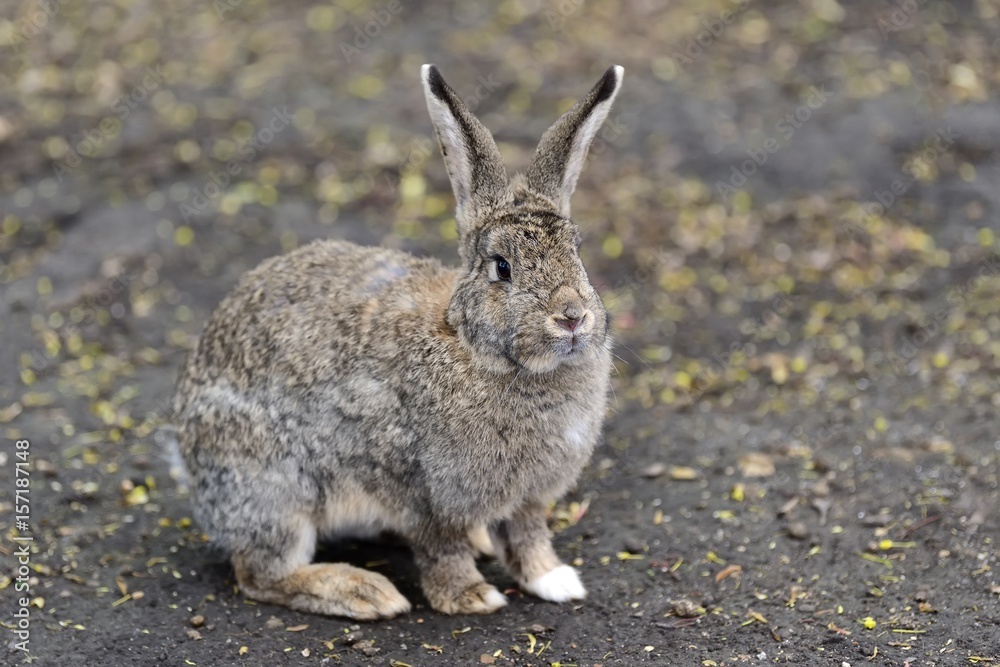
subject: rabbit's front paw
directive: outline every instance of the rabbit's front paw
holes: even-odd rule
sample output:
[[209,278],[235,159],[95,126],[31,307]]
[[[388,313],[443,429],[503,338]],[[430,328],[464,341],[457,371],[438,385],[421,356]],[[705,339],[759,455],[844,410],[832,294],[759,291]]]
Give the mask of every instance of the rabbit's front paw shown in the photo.
[[368,620],[393,617],[410,610],[410,604],[387,578],[380,574],[342,563],[317,563],[298,568],[285,578],[277,580],[260,580],[238,564],[236,570],[241,589],[248,597],[261,601],[284,605],[299,611]]
[[333,612],[338,615],[343,615],[362,620],[374,620],[380,618],[390,618],[409,611],[411,607],[409,602],[386,577],[380,574],[358,568],[352,568],[353,572],[349,576],[346,584],[328,592],[332,595],[339,594],[343,596],[338,603],[346,607],[347,613]]
[[547,573],[527,583],[524,587],[527,591],[542,599],[554,602],[564,602],[572,600],[583,600],[587,594],[576,570],[568,565],[563,564],[558,566]]
[[460,614],[489,614],[509,604],[507,598],[492,585],[481,581],[467,588],[453,597],[443,596],[437,599],[431,598],[431,604],[438,612],[455,615]]

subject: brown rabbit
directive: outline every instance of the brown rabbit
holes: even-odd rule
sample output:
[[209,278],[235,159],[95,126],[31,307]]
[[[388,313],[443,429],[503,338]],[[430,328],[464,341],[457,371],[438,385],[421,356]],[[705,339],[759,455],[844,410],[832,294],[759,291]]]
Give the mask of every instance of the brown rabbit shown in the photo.
[[578,256],[580,236],[570,217],[569,201],[589,148],[619,89],[624,69],[611,66],[594,88],[545,133],[525,174],[509,181],[493,138],[446,83],[434,65],[421,68],[426,99],[456,197],[461,263],[458,269],[396,251],[322,240],[269,260],[247,273],[214,313],[181,371],[174,399],[180,451],[189,474],[196,519],[230,556],[242,591],[249,597],[309,612],[370,619],[405,613],[411,605],[383,575],[344,564],[312,563],[317,539],[391,531],[403,537],[413,549],[424,592],[434,609],[451,614],[493,612],[508,600],[478,572],[474,558],[487,526],[495,553],[524,590],[557,603],[586,596],[577,572],[557,557],[545,519],[547,507],[573,486],[599,438],[606,405],[611,360],[607,313]]

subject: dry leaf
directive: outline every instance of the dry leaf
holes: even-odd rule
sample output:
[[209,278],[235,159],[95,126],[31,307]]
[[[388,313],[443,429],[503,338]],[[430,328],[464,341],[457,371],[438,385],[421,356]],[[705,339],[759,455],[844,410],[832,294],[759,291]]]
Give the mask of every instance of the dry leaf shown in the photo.
[[769,477],[774,475],[776,471],[775,465],[771,456],[760,452],[751,452],[739,459],[738,466],[742,474],[746,477]]
[[686,466],[671,466],[669,470],[669,475],[672,480],[683,481],[691,481],[699,479],[698,473],[694,468]]
[[742,572],[742,566],[735,564],[731,564],[726,567],[718,573],[715,578],[716,583],[718,583],[730,576]]

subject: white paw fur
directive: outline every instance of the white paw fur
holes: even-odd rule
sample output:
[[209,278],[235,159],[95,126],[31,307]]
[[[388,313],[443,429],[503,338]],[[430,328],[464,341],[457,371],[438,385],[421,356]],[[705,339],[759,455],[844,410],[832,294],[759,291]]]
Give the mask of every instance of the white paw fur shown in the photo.
[[580,600],[586,597],[586,590],[583,585],[576,570],[568,565],[563,564],[545,574],[526,584],[525,589],[529,592],[542,599],[554,602],[564,602],[572,600]]
[[507,597],[498,590],[494,588],[487,593],[484,598],[484,601],[491,611],[498,609],[507,605],[508,601]]

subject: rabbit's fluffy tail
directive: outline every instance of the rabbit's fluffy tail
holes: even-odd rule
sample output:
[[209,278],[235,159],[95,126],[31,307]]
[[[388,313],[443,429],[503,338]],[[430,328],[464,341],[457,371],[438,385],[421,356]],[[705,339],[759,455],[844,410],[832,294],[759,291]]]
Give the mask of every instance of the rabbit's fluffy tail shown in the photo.
[[186,491],[189,484],[190,477],[187,469],[180,454],[178,430],[174,424],[164,424],[157,428],[153,436],[155,442],[158,446],[162,456],[168,464],[170,476],[176,481],[181,491]]

